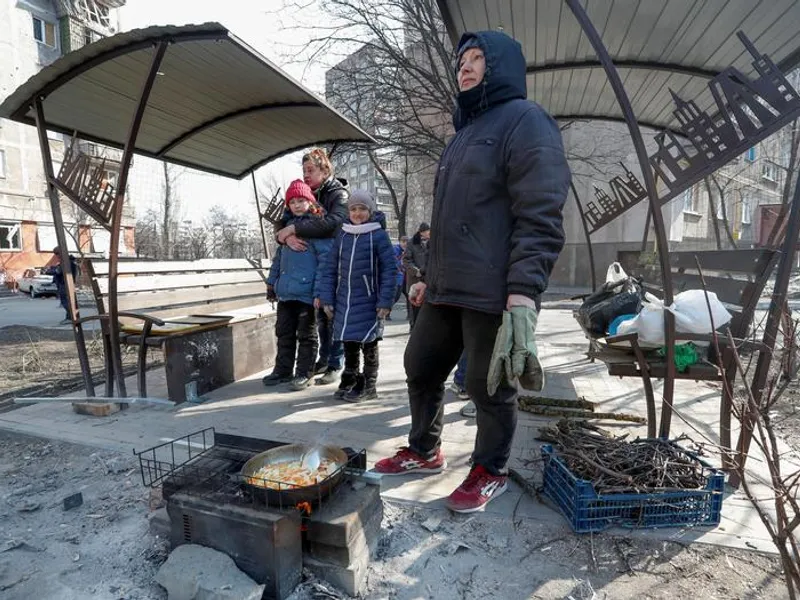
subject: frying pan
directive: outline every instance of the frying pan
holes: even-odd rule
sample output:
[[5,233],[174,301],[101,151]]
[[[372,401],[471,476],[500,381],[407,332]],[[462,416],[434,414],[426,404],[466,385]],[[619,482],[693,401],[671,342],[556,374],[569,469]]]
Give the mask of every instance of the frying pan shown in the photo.
[[332,461],[335,465],[337,470],[334,475],[317,484],[299,487],[287,487],[281,490],[271,489],[249,483],[250,478],[258,478],[257,473],[262,467],[282,463],[300,461],[306,453],[312,450],[313,446],[302,444],[291,444],[271,449],[256,455],[249,459],[241,469],[242,483],[255,492],[266,497],[268,503],[285,507],[290,507],[302,502],[314,503],[327,497],[339,483],[344,473],[343,467],[348,463],[348,456],[342,449],[332,446],[319,446],[320,458]]

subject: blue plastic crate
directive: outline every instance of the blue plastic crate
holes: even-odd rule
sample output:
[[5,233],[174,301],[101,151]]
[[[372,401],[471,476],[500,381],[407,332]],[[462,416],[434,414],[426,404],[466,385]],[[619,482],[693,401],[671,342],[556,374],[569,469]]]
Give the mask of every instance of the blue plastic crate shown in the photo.
[[705,489],[671,492],[641,493],[597,494],[591,481],[577,478],[557,455],[551,445],[543,445],[541,450],[544,461],[544,495],[554,502],[570,523],[575,532],[584,533],[600,531],[613,526],[632,528],[655,528],[693,525],[714,526],[719,524],[723,497],[724,473],[712,467],[693,454],[682,449],[680,450],[703,466],[707,473]]

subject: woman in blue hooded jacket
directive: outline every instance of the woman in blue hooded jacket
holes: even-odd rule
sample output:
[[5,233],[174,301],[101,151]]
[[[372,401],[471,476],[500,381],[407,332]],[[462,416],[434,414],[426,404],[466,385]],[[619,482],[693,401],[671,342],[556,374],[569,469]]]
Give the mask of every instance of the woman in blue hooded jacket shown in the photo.
[[[320,303],[334,324],[334,340],[343,341],[345,350],[345,368],[335,397],[354,402],[377,398],[376,386],[379,364],[378,343],[382,337],[384,321],[393,304],[396,285],[397,267],[390,238],[384,228],[383,215],[377,211],[374,199],[368,191],[354,189],[348,201],[349,222],[344,223],[334,243],[319,283]],[[364,371],[359,374],[360,356],[364,354]]]

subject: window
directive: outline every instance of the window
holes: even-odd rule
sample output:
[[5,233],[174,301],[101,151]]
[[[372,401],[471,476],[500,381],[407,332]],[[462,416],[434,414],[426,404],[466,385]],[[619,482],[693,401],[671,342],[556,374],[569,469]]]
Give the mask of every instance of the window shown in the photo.
[[19,223],[0,222],[0,250],[5,250],[18,251],[22,250],[21,233],[21,228]]
[[741,221],[743,225],[748,225],[752,223],[752,199],[746,196],[742,196],[741,209],[742,213],[741,217]]
[[757,156],[756,149],[755,147],[750,147],[747,151],[745,155],[745,159],[747,162],[751,162],[751,163],[755,161]]
[[49,47],[54,48],[56,47],[56,25],[34,16],[32,17],[34,38],[39,42]]
[[684,204],[683,209],[684,212],[697,213],[697,200],[693,188],[689,188],[684,192],[683,197]]
[[5,178],[6,176],[6,168],[5,151],[1,149],[0,150],[0,178]]
[[716,219],[720,220],[724,220],[726,215],[727,211],[723,211],[724,205],[724,200],[721,198],[717,198],[715,204]]
[[88,45],[103,38],[104,36],[98,33],[89,27],[84,27],[84,45]]
[[778,178],[778,170],[777,166],[773,163],[769,161],[764,161],[762,165],[761,174],[762,178],[772,182],[776,182]]
[[360,164],[359,173],[362,175],[366,174],[368,169],[368,165],[365,163]]

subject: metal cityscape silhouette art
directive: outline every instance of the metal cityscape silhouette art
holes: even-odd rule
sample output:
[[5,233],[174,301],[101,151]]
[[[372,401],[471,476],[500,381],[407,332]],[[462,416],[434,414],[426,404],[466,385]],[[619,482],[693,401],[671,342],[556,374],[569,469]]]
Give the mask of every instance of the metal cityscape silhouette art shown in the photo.
[[[655,136],[657,150],[649,158],[656,180],[660,185],[659,204],[663,205],[718,169],[800,116],[800,95],[789,83],[784,75],[767,55],[759,53],[750,40],[741,31],[736,34],[753,59],[752,64],[759,76],[752,81],[735,67],[727,67],[707,84],[717,109],[712,113],[700,109],[694,101],[686,101],[670,89],[676,108],[673,112],[684,140],[672,131],[663,131]],[[644,187],[635,175],[623,166],[627,176],[615,176],[610,181],[611,195],[595,186],[595,200],[588,202],[584,215],[591,233],[596,231],[647,197]]]

